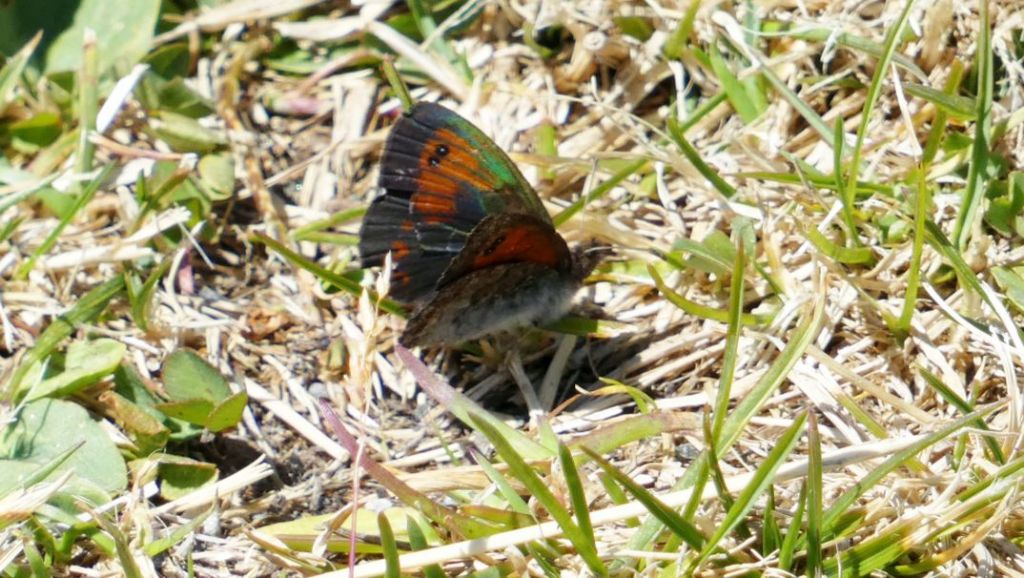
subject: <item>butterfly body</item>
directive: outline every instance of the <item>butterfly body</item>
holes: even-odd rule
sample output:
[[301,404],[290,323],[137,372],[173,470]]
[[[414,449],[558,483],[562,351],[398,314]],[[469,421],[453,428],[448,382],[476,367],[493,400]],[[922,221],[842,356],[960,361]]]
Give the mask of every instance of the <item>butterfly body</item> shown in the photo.
[[392,257],[391,294],[394,299],[418,305],[400,340],[406,346],[453,343],[520,326],[555,320],[566,313],[577,290],[595,262],[571,251],[556,230],[537,195],[513,163],[486,135],[461,116],[437,104],[419,103],[395,123],[385,146],[379,183],[385,192],[372,201],[360,232],[359,250],[364,266],[380,265],[389,251]]

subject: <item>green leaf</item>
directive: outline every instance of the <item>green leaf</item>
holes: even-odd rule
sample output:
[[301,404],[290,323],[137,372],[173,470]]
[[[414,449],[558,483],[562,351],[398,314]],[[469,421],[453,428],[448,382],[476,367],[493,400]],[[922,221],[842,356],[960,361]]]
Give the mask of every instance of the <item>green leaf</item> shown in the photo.
[[63,126],[59,115],[54,112],[43,112],[29,118],[10,124],[9,130],[12,141],[11,145],[20,152],[27,153],[34,153],[54,142],[62,134]]
[[[38,45],[42,37],[42,32],[37,32],[16,54],[9,58],[0,70],[0,117],[2,117],[7,106],[13,99],[14,90],[17,86],[28,62]],[[2,46],[0,46],[0,52],[3,52]]]
[[22,1],[0,4],[0,52],[12,53],[26,38],[39,30],[43,31],[43,49],[46,73],[77,70],[82,64],[83,32],[88,28],[95,32],[100,56],[100,71],[106,71],[116,62],[128,67],[138,61],[150,47],[160,8],[160,0],[48,0],[44,1]]
[[712,46],[709,50],[709,57],[713,72],[718,79],[730,103],[745,124],[751,124],[756,120],[760,113],[756,104],[750,99],[744,86],[732,72],[719,50]]
[[83,446],[52,474],[51,478],[66,471],[72,471],[78,480],[106,492],[122,491],[127,486],[127,470],[119,451],[106,431],[80,405],[62,400],[42,399],[25,404],[15,421],[0,432],[0,471],[5,472],[0,478],[0,495],[4,490],[21,484],[31,472],[79,443]]
[[976,107],[974,99],[957,95],[949,94],[943,91],[929,86],[912,83],[908,83],[903,86],[909,94],[930,102],[952,116],[961,120],[974,120],[976,112]]
[[114,373],[127,353],[126,345],[111,339],[102,338],[90,341],[77,341],[69,345],[63,371],[55,376],[45,380],[30,391],[26,399],[31,401],[45,397],[64,397],[91,386],[103,378]]
[[227,145],[227,138],[220,132],[207,128],[194,119],[184,115],[168,111],[162,111],[158,118],[151,121],[152,128],[155,135],[164,141],[175,151],[182,152],[209,153],[220,147]]
[[211,402],[211,408],[233,394],[225,378],[214,368],[192,351],[185,349],[181,349],[168,356],[163,368],[164,387],[169,398],[174,401],[195,400],[206,400]]
[[178,456],[165,455],[160,458],[157,472],[160,482],[161,497],[167,500],[172,500],[182,497],[216,481],[218,473],[216,466],[212,464]]
[[772,449],[755,472],[753,477],[733,503],[722,522],[718,525],[716,531],[706,542],[692,568],[696,568],[714,552],[721,540],[739,524],[754,506],[756,501],[771,483],[775,473],[796,445],[807,417],[807,413],[801,413],[775,443]]
[[50,355],[56,348],[79,324],[89,322],[100,314],[106,307],[110,300],[124,289],[124,278],[119,275],[88,292],[71,310],[57,318],[43,333],[21,361],[8,385],[9,390],[3,394],[13,397],[20,393],[21,383],[30,371]]
[[234,192],[235,168],[233,156],[229,151],[204,155],[200,160],[197,167],[201,183],[207,192],[211,200],[216,201],[228,200]]
[[239,423],[248,401],[247,392],[241,391],[229,397],[213,409],[208,416],[204,424],[207,429],[214,432],[218,432],[233,427]]
[[995,280],[1012,305],[1020,311],[1024,312],[1024,280],[1016,268],[995,267],[990,270]]
[[849,264],[869,265],[875,262],[874,253],[870,247],[844,247],[836,244],[829,239],[814,226],[809,226],[804,231],[807,238],[822,254],[840,263]]
[[156,408],[168,416],[185,421],[192,424],[202,426],[207,422],[209,417],[215,406],[213,402],[203,399],[191,399],[187,400],[157,404]]

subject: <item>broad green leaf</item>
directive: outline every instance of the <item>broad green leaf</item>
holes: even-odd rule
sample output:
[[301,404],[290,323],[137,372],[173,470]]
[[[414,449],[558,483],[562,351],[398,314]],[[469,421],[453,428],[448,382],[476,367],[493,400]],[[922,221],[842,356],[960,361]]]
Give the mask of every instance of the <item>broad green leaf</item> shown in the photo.
[[191,399],[187,400],[157,404],[156,408],[168,416],[174,418],[179,419],[194,425],[204,426],[215,406],[213,402],[203,399]]
[[45,380],[31,390],[27,398],[30,401],[46,397],[64,397],[91,386],[106,376],[113,374],[122,361],[127,351],[125,345],[112,339],[103,338],[94,340],[77,341],[69,345],[63,371],[55,376]]
[[213,464],[198,461],[178,456],[166,455],[160,457],[158,469],[158,476],[160,480],[161,497],[167,500],[172,500],[182,497],[216,481],[218,474],[217,467]]
[[214,368],[192,351],[185,349],[181,349],[171,354],[165,362],[163,369],[164,388],[169,398],[174,401],[197,400],[206,400],[211,402],[211,407],[233,394],[225,378]]
[[20,1],[0,4],[0,52],[12,53],[23,43],[39,31],[43,30],[42,55],[45,73],[76,70],[81,66],[84,30],[89,29],[95,31],[100,59],[100,70],[105,71],[117,62],[126,69],[139,60],[150,47],[161,4],[159,0],[46,0],[42,1]]
[[61,400],[42,399],[27,403],[17,415],[17,419],[0,433],[0,471],[5,472],[0,478],[0,492],[23,483],[26,477],[39,467],[78,444],[84,444],[66,462],[55,470],[53,476],[68,471],[74,472],[77,479],[106,492],[122,491],[127,485],[126,467],[119,451],[108,434],[86,410],[77,404]]
[[209,431],[218,432],[233,427],[239,423],[248,400],[246,392],[240,391],[229,397],[218,405],[210,412],[204,425]]

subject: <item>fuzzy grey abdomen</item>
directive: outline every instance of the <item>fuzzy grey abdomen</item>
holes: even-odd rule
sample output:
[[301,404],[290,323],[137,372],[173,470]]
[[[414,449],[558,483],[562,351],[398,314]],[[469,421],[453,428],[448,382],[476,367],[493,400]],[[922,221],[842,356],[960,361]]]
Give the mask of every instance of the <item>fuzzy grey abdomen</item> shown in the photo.
[[545,266],[532,263],[513,263],[500,265],[473,272],[443,287],[411,318],[401,339],[403,345],[410,346],[460,342],[504,330],[557,320],[569,310],[579,282],[570,275]]

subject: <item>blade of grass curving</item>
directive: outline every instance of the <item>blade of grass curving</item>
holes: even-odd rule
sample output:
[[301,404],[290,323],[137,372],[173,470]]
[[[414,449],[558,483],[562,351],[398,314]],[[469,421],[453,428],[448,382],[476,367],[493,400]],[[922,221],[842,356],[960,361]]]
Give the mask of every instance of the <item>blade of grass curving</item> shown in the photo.
[[19,82],[32,54],[38,46],[43,34],[41,29],[15,54],[8,59],[0,69],[0,117],[2,117],[7,106],[13,99],[14,91]]
[[401,104],[404,112],[409,112],[414,104],[412,98],[406,85],[402,80],[397,70],[391,57],[385,57],[382,61],[381,67],[388,82]]
[[696,551],[701,550],[707,541],[699,529],[681,516],[672,508],[663,503],[659,498],[641,486],[602,457],[587,448],[581,449],[605,471],[604,472],[643,505],[649,513],[664,524],[674,535],[678,536]]
[[553,223],[557,227],[565,223],[591,202],[601,199],[620,183],[629,177],[638,172],[648,164],[648,159],[639,159],[627,165],[614,174],[607,180],[598,185],[557,214],[552,217]]
[[897,336],[901,341],[909,335],[911,322],[916,306],[918,291],[920,287],[921,273],[921,264],[925,234],[925,225],[927,214],[931,204],[931,193],[926,182],[926,172],[922,166],[916,173],[916,177],[918,186],[915,200],[914,233],[911,260],[907,275],[907,286],[905,291],[903,308],[895,327]]
[[39,247],[33,252],[29,259],[16,270],[14,278],[18,280],[26,280],[39,258],[49,252],[63,231],[71,221],[85,206],[113,171],[114,165],[109,163],[85,188],[76,198],[73,207],[63,215],[56,226],[50,232]]
[[[918,372],[928,385],[948,403],[954,407],[962,414],[969,414],[975,410],[974,404],[961,398],[957,393],[950,388],[937,376],[926,368],[919,365]],[[1000,465],[1005,464],[1006,460],[1003,451],[995,437],[991,435],[983,435],[982,439],[990,452],[990,459]],[[972,426],[982,432],[990,432],[990,429],[983,420],[979,419],[972,423]]]
[[[256,233],[249,238],[256,242],[261,243],[279,254],[288,262],[311,273],[319,279],[355,296],[359,296],[364,289],[358,282],[333,272],[309,260],[286,247],[278,241],[260,233]],[[379,305],[380,309],[403,318],[407,318],[408,314],[404,308],[390,299],[380,299],[376,292],[366,289],[372,299]]]
[[810,315],[805,316],[801,324],[791,334],[790,341],[754,387],[736,406],[732,413],[726,419],[716,451],[721,454],[729,449],[738,439],[743,429],[760,409],[764,402],[772,396],[818,334],[821,328],[824,309],[824,299],[815,299]]
[[[856,51],[861,52],[879,59],[884,56],[885,46],[872,40],[844,32],[838,32],[833,28],[812,28],[789,31],[784,31],[776,33],[762,33],[763,36],[787,36],[815,42],[824,42],[829,41]],[[893,54],[893,63],[911,73],[923,82],[928,80],[928,75],[910,58],[902,54]]]
[[993,52],[991,44],[991,30],[988,0],[978,0],[978,26],[975,68],[977,80],[976,99],[976,118],[973,144],[966,185],[961,203],[961,209],[955,222],[952,237],[955,246],[961,251],[965,250],[977,220],[982,216],[978,211],[985,193],[988,177],[989,144],[991,135],[991,117],[993,93]]
[[993,309],[998,310],[996,306],[990,299],[973,270],[964,260],[960,251],[953,246],[950,240],[946,238],[940,227],[929,219],[925,224],[926,237],[930,245],[943,256],[953,269],[961,285],[975,293]]
[[719,446],[719,439],[728,410],[731,393],[737,362],[739,341],[741,332],[742,312],[744,296],[744,274],[746,262],[744,243],[740,242],[737,245],[736,256],[731,279],[727,332],[720,376],[719,385],[714,407],[714,416],[709,439],[713,441],[712,448]]
[[356,220],[364,216],[367,210],[366,206],[361,206],[347,210],[333,213],[330,217],[316,221],[295,229],[289,233],[289,237],[295,241],[308,240],[309,236],[319,233],[329,228],[345,223]]
[[[736,406],[725,422],[716,452],[720,455],[728,450],[738,439],[744,427],[757,413],[765,401],[771,397],[816,337],[821,327],[825,300],[818,299],[813,302],[810,314],[805,315],[801,323],[790,335],[790,341],[754,387]],[[628,542],[631,549],[642,549],[649,548],[652,541],[662,529],[661,522],[658,518],[649,518]],[[672,489],[681,490],[693,486],[698,477],[703,472],[706,476],[708,455],[703,452],[689,467],[684,475],[678,480]],[[625,564],[620,562],[617,567]]]
[[[903,30],[915,0],[905,0],[904,7],[894,24],[890,26],[883,44],[883,52],[876,65],[861,113],[861,117],[849,167],[847,180],[841,196],[845,215],[844,219],[849,223],[855,223],[854,212],[856,185],[860,172],[860,166],[864,143],[873,111],[878,102],[884,80],[887,74],[898,44],[903,37]],[[847,245],[861,246],[858,230],[854,228],[848,231]]]
[[[426,550],[429,546],[424,531],[416,515],[407,517],[407,533],[411,549],[415,551]],[[422,570],[424,578],[446,578],[443,570],[437,564],[433,564],[422,567]]]
[[377,523],[382,551],[382,557],[385,562],[386,570],[385,568],[384,578],[401,578],[401,566],[399,562],[399,555],[394,533],[391,527],[391,525],[384,512],[380,512],[377,516]]
[[[675,412],[657,411],[649,414],[632,417],[600,427],[570,441],[569,446],[573,449],[584,446],[601,454],[607,454],[630,443],[653,437],[664,433],[685,430],[695,430],[697,426],[692,413],[680,411]],[[586,459],[581,456],[577,456],[578,459]]]
[[790,571],[798,539],[802,534],[802,523],[807,501],[808,488],[806,480],[801,486],[801,490],[797,502],[797,507],[794,513],[785,537],[779,550],[778,565],[779,570],[786,572]]
[[726,198],[730,198],[736,195],[736,189],[719,176],[717,172],[704,162],[699,152],[689,141],[685,136],[684,131],[678,122],[670,118],[668,122],[669,133],[679,150],[698,171],[703,176]]
[[607,576],[607,570],[598,556],[593,537],[583,533],[573,520],[572,516],[551,491],[547,484],[513,447],[492,423],[484,419],[478,419],[474,416],[470,416],[471,426],[485,436],[494,447],[496,452],[507,465],[509,474],[523,484],[532,497],[542,506],[557,523],[592,572],[600,576]]
[[2,395],[9,402],[21,393],[21,383],[30,369],[50,356],[62,341],[68,337],[79,325],[90,322],[101,314],[111,300],[124,290],[124,280],[121,274],[90,290],[66,313],[57,317],[43,332],[22,359]]
[[[658,289],[667,300],[686,313],[701,318],[724,323],[730,323],[730,311],[724,311],[701,305],[687,299],[667,286],[663,279],[653,266],[648,266],[648,272]],[[748,326],[767,326],[771,321],[773,316],[769,315],[744,313],[740,312],[739,319],[741,323]]]
[[423,390],[436,402],[444,407],[465,424],[470,426],[479,421],[484,421],[502,434],[503,439],[508,440],[518,453],[531,460],[549,459],[555,456],[555,452],[536,442],[497,418],[464,395],[457,391],[438,377],[407,349],[401,345],[396,345],[395,350],[398,357],[410,371]]
[[807,502],[806,506],[807,520],[807,557],[806,572],[808,577],[813,578],[822,575],[822,546],[821,533],[823,510],[823,471],[820,438],[816,416],[812,413],[810,417],[808,431],[808,461],[807,484]]
[[709,49],[709,55],[712,71],[719,82],[730,103],[743,122],[748,125],[756,121],[761,112],[748,95],[746,88],[732,72],[716,45],[711,45]]
[[822,517],[822,539],[827,540],[832,538],[839,519],[856,500],[890,473],[902,465],[919,452],[954,433],[964,427],[990,414],[1000,407],[1005,406],[1005,401],[988,405],[949,424],[924,437],[906,448],[894,454],[867,474],[852,487],[848,489],[834,501]]
[[558,443],[559,460],[565,480],[565,485],[568,490],[571,504],[579,529],[586,539],[589,539],[591,543],[595,542],[594,531],[589,512],[589,506],[579,472],[569,448],[563,443]]
[[782,542],[782,537],[777,518],[777,510],[774,486],[768,486],[766,493],[766,504],[763,516],[763,524],[761,534],[761,553],[762,557],[766,558],[779,549]]
[[527,504],[503,474],[488,460],[482,456],[478,456],[476,462],[478,466],[482,469],[487,476],[497,487],[499,492],[514,512],[532,517],[533,515]]
[[152,299],[159,282],[171,267],[173,259],[165,257],[150,273],[146,280],[137,291],[132,291],[130,287],[131,283],[126,283],[126,287],[129,287],[128,295],[131,308],[132,319],[143,332],[149,332],[149,312]]
[[[949,114],[945,109],[938,107],[925,145],[922,157],[924,167],[929,167],[935,158],[945,137]],[[948,76],[943,89],[945,94],[952,96],[956,93],[961,81],[963,73],[963,65],[960,60],[954,59],[949,69]]]
[[807,419],[807,412],[802,412],[779,438],[742,492],[738,495],[735,502],[730,508],[712,536],[707,541],[702,550],[690,567],[696,570],[718,547],[722,539],[744,521],[744,517],[754,506],[757,500],[771,483],[775,472],[785,461],[790,452],[795,448]]
[[969,121],[975,119],[977,107],[974,99],[954,94],[924,85],[909,83],[902,88],[909,94],[931,103],[939,110],[960,120]]
[[472,74],[464,58],[461,58],[445,40],[443,36],[435,35],[437,27],[429,6],[425,6],[422,0],[405,0],[421,36],[429,41],[429,46],[431,50],[449,62],[462,76],[464,81],[472,82]]

